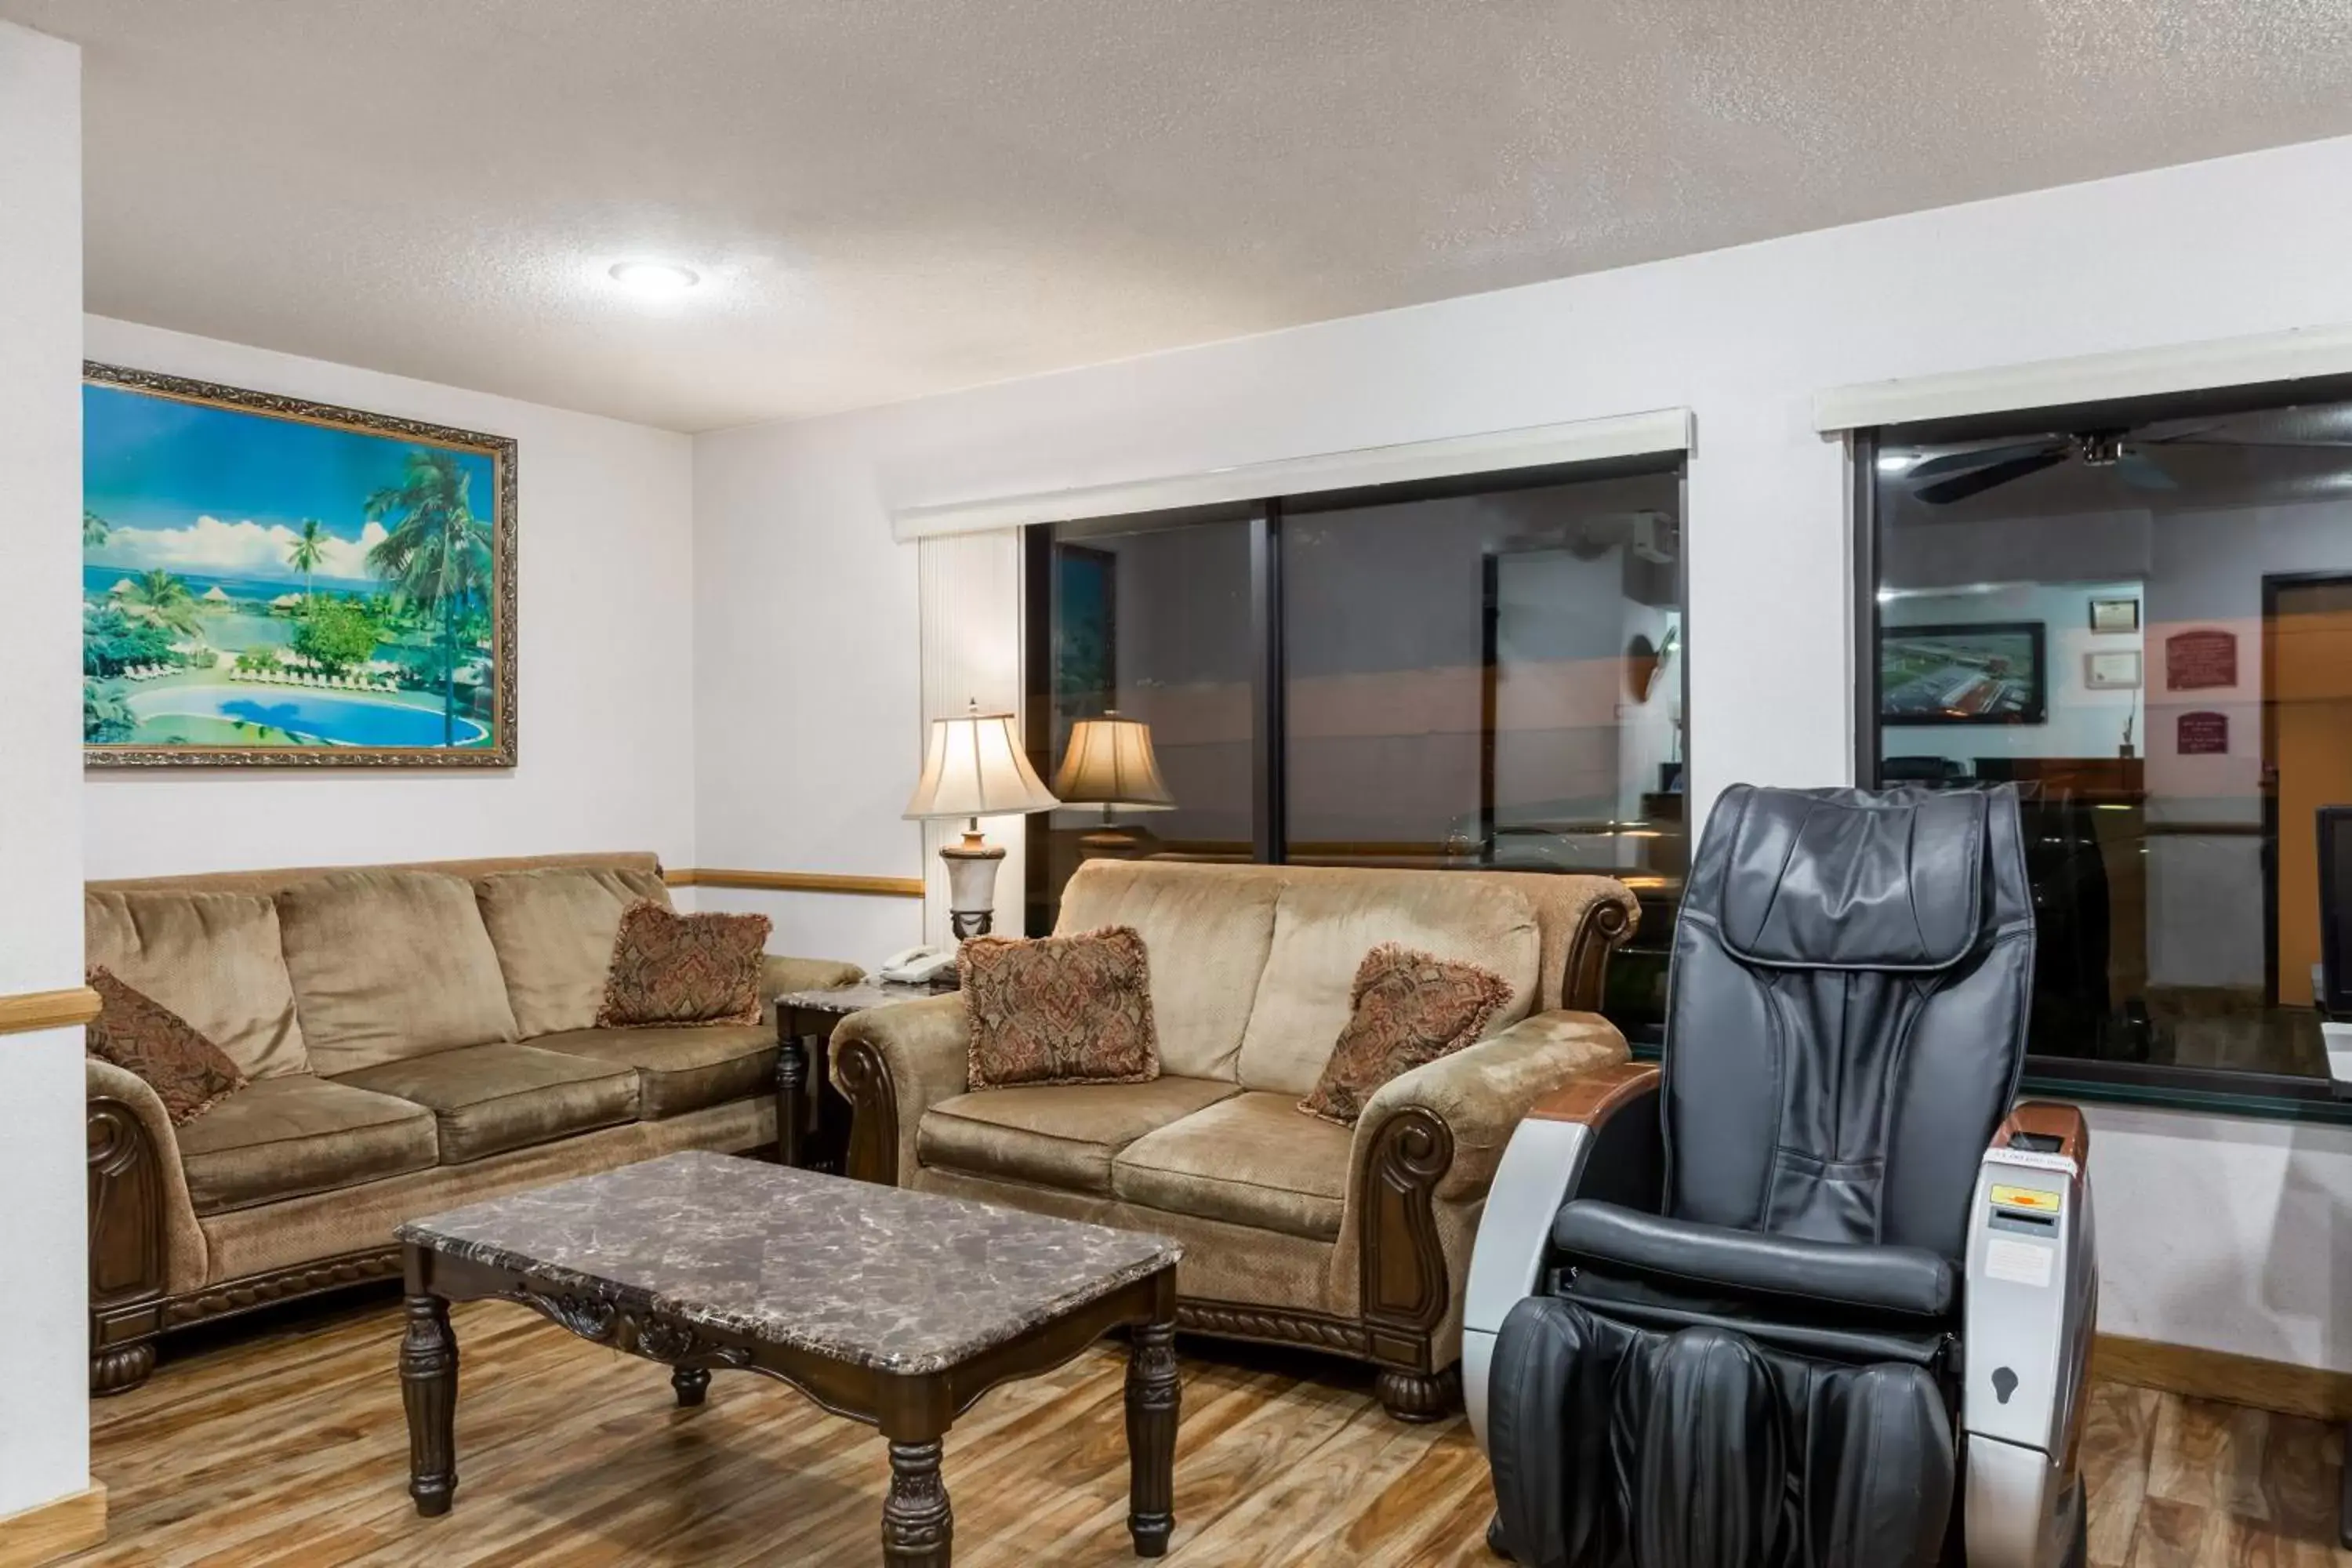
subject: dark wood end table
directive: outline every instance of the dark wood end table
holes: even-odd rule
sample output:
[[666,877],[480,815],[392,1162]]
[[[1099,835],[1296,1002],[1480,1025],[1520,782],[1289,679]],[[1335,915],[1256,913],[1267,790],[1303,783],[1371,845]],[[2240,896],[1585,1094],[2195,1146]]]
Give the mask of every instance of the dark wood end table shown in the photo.
[[709,1152],[687,1152],[403,1225],[406,1296],[399,1369],[410,1437],[411,1494],[420,1515],[446,1515],[458,1489],[453,1429],[459,1360],[447,1304],[478,1298],[517,1301],[588,1341],[669,1365],[678,1405],[702,1405],[713,1370],[747,1370],[789,1384],[828,1411],[877,1426],[887,1441],[892,1477],[882,1519],[883,1562],[896,1568],[950,1568],[953,1519],[940,1458],[950,1424],[991,1387],[1066,1363],[1115,1326],[1132,1328],[1125,1399],[1130,1471],[1129,1535],[1139,1556],[1164,1555],[1173,1529],[1173,1460],[1181,1390],[1174,1350],[1176,1242]]
[[841,1020],[855,1012],[953,993],[955,987],[894,984],[869,980],[845,986],[787,993],[776,998],[775,1016],[779,1049],[775,1085],[780,1164],[837,1174],[845,1170],[852,1108],[829,1083],[829,1040]]

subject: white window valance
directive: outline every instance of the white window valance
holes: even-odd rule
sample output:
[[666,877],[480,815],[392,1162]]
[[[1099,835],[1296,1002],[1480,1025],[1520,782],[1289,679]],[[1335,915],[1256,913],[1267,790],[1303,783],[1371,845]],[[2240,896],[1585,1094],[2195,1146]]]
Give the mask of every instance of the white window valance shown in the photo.
[[893,508],[893,536],[903,542],[1062,521],[1586,461],[1684,452],[1692,446],[1693,419],[1688,408],[1673,409],[1291,458],[1187,474]]

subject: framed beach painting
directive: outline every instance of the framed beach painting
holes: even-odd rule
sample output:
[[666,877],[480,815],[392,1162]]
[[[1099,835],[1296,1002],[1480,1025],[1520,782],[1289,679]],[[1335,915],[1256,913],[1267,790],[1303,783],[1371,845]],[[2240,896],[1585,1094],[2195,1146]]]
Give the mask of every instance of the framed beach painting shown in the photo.
[[93,363],[85,366],[82,612],[86,759],[94,765],[513,766],[517,757],[515,443],[511,439]]

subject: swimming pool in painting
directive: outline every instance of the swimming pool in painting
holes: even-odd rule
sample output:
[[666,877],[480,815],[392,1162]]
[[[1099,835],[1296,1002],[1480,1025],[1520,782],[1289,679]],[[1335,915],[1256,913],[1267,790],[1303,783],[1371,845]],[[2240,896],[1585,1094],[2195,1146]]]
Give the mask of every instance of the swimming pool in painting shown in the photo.
[[[320,691],[299,691],[227,685],[162,687],[131,694],[126,701],[143,731],[157,722],[175,719],[219,721],[263,726],[316,742],[373,747],[442,747],[445,732],[442,710],[387,698]],[[460,716],[456,721],[455,741],[459,747],[481,742],[488,733],[481,723]]]

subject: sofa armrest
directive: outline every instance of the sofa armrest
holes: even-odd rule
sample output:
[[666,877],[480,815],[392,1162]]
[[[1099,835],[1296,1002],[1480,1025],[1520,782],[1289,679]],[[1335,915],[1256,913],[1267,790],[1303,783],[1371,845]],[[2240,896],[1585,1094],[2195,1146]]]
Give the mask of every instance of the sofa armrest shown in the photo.
[[1505,1147],[1521,1120],[1564,1091],[1574,1093],[1582,1077],[1628,1061],[1628,1047],[1618,1027],[1594,1013],[1562,1010],[1535,1014],[1494,1037],[1397,1077],[1373,1093],[1358,1124],[1352,1163],[1359,1177],[1381,1122],[1408,1107],[1420,1108],[1444,1124],[1452,1137],[1453,1155],[1439,1190],[1443,1195],[1469,1199],[1484,1193]]
[[130,1385],[143,1376],[152,1359],[152,1340],[161,1326],[158,1304],[163,1296],[199,1289],[208,1278],[208,1247],[192,1208],[174,1131],[155,1090],[132,1073],[95,1058],[86,1058],[89,1263],[94,1385],[101,1393]]
[[887,1185],[905,1182],[915,1170],[916,1134],[923,1115],[930,1107],[968,1089],[968,1031],[964,998],[957,992],[856,1012],[841,1021],[833,1035],[830,1072],[834,1086],[854,1108],[846,1171],[850,1176]]
[[1379,1089],[1365,1105],[1351,1147],[1336,1268],[1359,1270],[1361,1310],[1374,1359],[1427,1374],[1441,1374],[1459,1357],[1464,1290],[1480,1214],[1503,1149],[1528,1109],[1580,1075],[1625,1061],[1629,1052],[1621,1032],[1596,1014],[1561,1010],[1538,1014],[1486,1040],[1402,1075]]
[[763,1023],[773,1025],[777,996],[804,990],[832,989],[854,984],[864,979],[866,972],[856,964],[839,961],[764,954],[760,986]]

